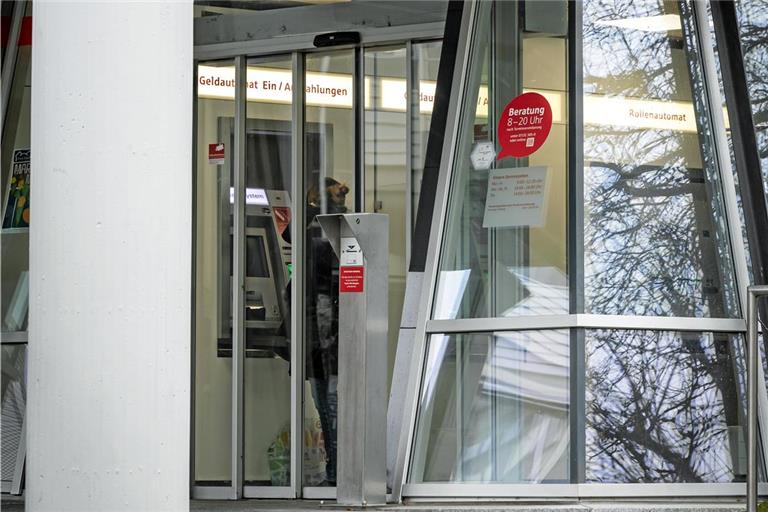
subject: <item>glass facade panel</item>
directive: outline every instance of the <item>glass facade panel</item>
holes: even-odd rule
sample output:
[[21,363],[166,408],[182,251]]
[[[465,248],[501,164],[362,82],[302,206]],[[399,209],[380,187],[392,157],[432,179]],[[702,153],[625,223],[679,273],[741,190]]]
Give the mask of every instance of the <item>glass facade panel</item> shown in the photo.
[[[567,126],[566,107],[567,87],[567,6],[565,2],[547,2],[534,5],[514,2],[482,2],[479,8],[480,21],[476,32],[461,116],[461,124],[453,173],[433,318],[440,319],[496,317],[567,313],[569,308],[566,234],[567,200]],[[497,123],[511,99],[532,92],[544,97],[552,112],[552,127],[541,148],[523,157],[493,158],[503,147],[497,139]]]
[[738,314],[734,292],[733,273],[710,129],[690,7],[687,2],[586,1],[583,5],[584,143],[584,210],[585,306],[588,313],[693,317],[730,317]]
[[[692,332],[689,318],[741,318],[730,239],[692,2],[585,1],[580,3],[477,2],[459,109],[459,119],[430,318],[453,322],[427,322],[427,331],[438,326],[442,334],[428,334],[408,481],[413,484],[433,482],[482,483],[572,482],[577,483],[743,483],[746,474],[744,340],[740,333]],[[552,108],[552,131],[542,147],[521,158],[498,157],[504,146],[495,134],[508,100],[523,92],[540,92]],[[538,166],[546,168],[541,206],[533,201],[530,209],[542,211],[538,225],[528,220],[531,212],[506,209],[505,226],[488,220],[495,195],[506,193],[493,172],[502,170],[509,175]],[[674,317],[666,330],[616,330],[604,315]],[[498,332],[519,322],[490,317],[542,316],[540,331],[536,319],[526,318],[524,331]],[[596,327],[555,330],[553,313],[572,325],[587,318]],[[568,112],[577,112],[584,111],[570,141],[584,146],[569,149]],[[569,69],[569,46],[582,43],[580,69]],[[583,25],[568,33],[568,13],[580,11]],[[584,93],[569,94],[569,83],[580,80]],[[478,329],[475,318],[489,318],[487,332]],[[484,163],[481,142],[489,142],[490,158]],[[525,465],[528,452],[537,454],[533,465]]]
[[[736,1],[736,10],[738,18],[740,36],[750,102],[752,109],[756,140],[761,164],[761,168],[765,190],[768,195],[768,2],[764,0]],[[768,388],[768,339],[760,334],[759,342],[761,351],[761,358],[766,385]],[[752,272],[750,255],[747,242],[745,250],[750,266],[750,282],[754,283],[754,276]],[[746,234],[742,211],[742,225]],[[748,241],[745,234],[744,241]]]
[[569,334],[568,330],[533,331],[431,335],[427,351],[427,378],[422,387],[419,418],[410,481],[416,482],[536,483],[543,482],[567,482],[569,478],[570,417]]
[[768,0],[739,0],[736,4],[740,33],[740,37],[748,87],[750,97],[761,165],[766,190],[768,194]]
[[408,228],[413,231],[417,212],[429,133],[431,118],[435,100],[436,85],[442,46],[442,41],[412,43],[412,74],[414,86],[418,83],[418,90],[412,89],[410,93],[418,96],[418,107],[413,110],[412,120],[411,165],[412,178],[411,197],[412,225]]
[[745,432],[743,422],[743,340],[739,335],[711,333],[612,330],[595,330],[586,332],[586,482],[637,483],[689,482],[744,482],[746,465]]

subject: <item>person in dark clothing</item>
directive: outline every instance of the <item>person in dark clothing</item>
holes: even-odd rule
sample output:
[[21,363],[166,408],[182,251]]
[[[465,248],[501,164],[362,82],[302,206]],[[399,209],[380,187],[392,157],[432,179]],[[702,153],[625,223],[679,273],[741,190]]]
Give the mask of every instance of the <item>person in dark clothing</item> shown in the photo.
[[310,382],[312,395],[320,418],[326,453],[326,485],[336,486],[337,393],[338,373],[338,261],[329,242],[324,237],[315,216],[324,213],[346,213],[345,200],[350,188],[332,178],[325,178],[323,193],[313,186],[307,196],[307,246],[309,256],[307,272],[307,336],[306,375]]

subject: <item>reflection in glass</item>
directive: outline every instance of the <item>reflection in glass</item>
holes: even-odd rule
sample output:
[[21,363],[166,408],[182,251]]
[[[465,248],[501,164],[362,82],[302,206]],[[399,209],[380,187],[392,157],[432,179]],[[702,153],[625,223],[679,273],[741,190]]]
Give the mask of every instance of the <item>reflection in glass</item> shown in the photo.
[[404,45],[390,47],[377,47],[364,50],[364,67],[366,90],[365,126],[363,131],[365,140],[364,168],[365,176],[365,211],[389,215],[389,252],[388,345],[387,376],[391,378],[405,293],[405,284],[407,268],[407,252],[406,235],[408,215],[406,144],[407,113],[406,49]]
[[739,336],[716,333],[685,333],[681,332],[596,330],[586,332],[586,482],[654,482],[721,482],[744,481],[746,462],[744,429],[740,421],[744,383],[733,377],[744,373],[737,364],[744,359],[739,352],[742,342]]
[[565,330],[552,330],[444,335],[431,335],[427,351],[426,370],[420,401],[420,412],[410,477],[410,482],[496,482],[517,483],[566,482],[569,477],[569,333]]
[[[752,114],[766,195],[768,201],[768,0],[742,0],[736,2],[736,9],[739,25],[739,32]],[[760,337],[761,357],[766,385],[768,384],[768,337]],[[746,256],[749,261],[748,243],[745,243]],[[747,241],[746,229],[744,229],[744,240]],[[744,226],[743,213],[742,215],[742,226]]]
[[758,146],[766,191],[768,195],[768,0],[741,0],[736,2],[739,25],[739,36],[741,41],[744,63]]
[[[450,192],[433,316],[437,319],[502,317],[569,313],[566,248],[567,178],[567,117],[565,113],[565,98],[567,94],[566,2],[550,2],[524,10],[515,2],[480,3],[479,31],[471,58],[461,114],[459,137]],[[539,149],[525,157],[494,159],[502,147],[496,139],[497,125],[506,104],[526,91],[544,95],[552,110],[553,124],[549,135]],[[526,16],[544,16],[558,21],[543,28],[532,21],[528,24]],[[498,171],[508,177],[491,192],[489,184]],[[491,196],[500,206],[492,216],[487,202]],[[491,36],[491,25],[506,28]],[[529,186],[538,183],[535,190]]]
[[[291,418],[290,363],[291,351],[290,270],[292,250],[291,235],[293,227],[291,188],[291,96],[287,95],[284,102],[271,102],[255,95],[248,95],[245,141],[245,175],[246,197],[239,199],[245,210],[245,278],[244,309],[246,358],[244,364],[243,411],[244,475],[245,485],[272,486],[290,486],[290,422]],[[277,58],[248,60],[248,83],[263,83],[277,77],[288,79],[291,75],[291,59],[285,55]],[[249,190],[259,192],[256,198],[249,198]],[[234,145],[234,132],[230,142]]]
[[412,176],[411,195],[412,225],[407,228],[413,230],[417,212],[431,120],[435,99],[436,85],[440,58],[442,47],[442,41],[412,43],[412,58],[411,67],[414,84],[418,84],[418,90],[410,91],[411,95],[419,94],[418,108],[414,108],[411,119],[412,127],[411,160],[410,164]]
[[[338,261],[316,218],[320,214],[355,212],[354,175],[355,155],[351,137],[355,132],[354,110],[347,107],[353,103],[352,80],[338,92],[343,101],[336,104],[312,104],[311,99],[315,93],[307,86],[305,118],[308,135],[304,142],[304,168],[306,227],[306,266],[305,369],[309,387],[305,407],[304,486],[336,485],[336,445],[338,362]],[[354,68],[354,54],[351,49],[324,53],[314,53],[306,57],[306,73],[332,73],[352,76]]]
[[614,2],[590,1],[584,3],[584,102],[585,300],[587,312],[601,314],[718,317],[738,315],[734,292],[733,275],[701,73],[691,21],[690,5],[686,2],[635,2],[623,0]]

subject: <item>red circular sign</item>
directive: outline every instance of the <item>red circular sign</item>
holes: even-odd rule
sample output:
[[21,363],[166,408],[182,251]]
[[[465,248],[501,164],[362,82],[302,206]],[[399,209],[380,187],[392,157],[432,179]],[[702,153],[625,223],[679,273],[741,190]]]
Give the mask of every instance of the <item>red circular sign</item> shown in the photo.
[[497,159],[509,157],[525,157],[537,151],[545,141],[551,129],[552,121],[552,109],[545,97],[535,92],[527,92],[511,100],[505,107],[498,124],[498,140],[501,147]]

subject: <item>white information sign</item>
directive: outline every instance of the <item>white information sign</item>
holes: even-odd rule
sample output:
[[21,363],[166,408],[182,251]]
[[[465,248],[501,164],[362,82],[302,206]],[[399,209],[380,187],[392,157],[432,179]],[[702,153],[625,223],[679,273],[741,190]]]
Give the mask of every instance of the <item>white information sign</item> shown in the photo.
[[546,206],[546,200],[549,183],[547,166],[497,169],[489,171],[487,193],[483,223],[483,228],[504,227],[540,227],[545,224]]
[[493,162],[496,158],[496,153],[494,143],[489,141],[475,143],[470,155],[470,159],[474,170],[488,170]]
[[340,241],[340,251],[341,255],[340,260],[340,266],[363,266],[363,254],[360,246],[356,238],[352,237],[342,237]]

